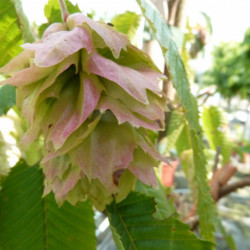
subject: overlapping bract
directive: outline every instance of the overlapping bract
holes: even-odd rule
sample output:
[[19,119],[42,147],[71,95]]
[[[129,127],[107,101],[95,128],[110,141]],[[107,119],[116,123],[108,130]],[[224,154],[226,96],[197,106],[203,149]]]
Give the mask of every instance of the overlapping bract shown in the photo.
[[53,189],[57,202],[61,203],[65,200],[75,203],[86,198],[91,199],[98,209],[102,209],[115,197],[120,200],[126,197],[133,187],[136,177],[147,184],[156,186],[157,182],[153,168],[157,160],[165,162],[165,158],[160,155],[147,137],[147,130],[158,130],[163,128],[164,112],[164,102],[159,85],[159,80],[162,76],[147,55],[131,45],[125,36],[117,32],[111,27],[103,23],[96,22],[79,13],[68,17],[66,24],[52,24],[45,32],[42,39],[32,44],[23,44],[24,51],[0,70],[8,77],[2,84],[10,84],[18,87],[17,102],[30,125],[28,132],[23,140],[27,142],[32,142],[42,133],[45,140],[43,167],[45,175],[45,195]]

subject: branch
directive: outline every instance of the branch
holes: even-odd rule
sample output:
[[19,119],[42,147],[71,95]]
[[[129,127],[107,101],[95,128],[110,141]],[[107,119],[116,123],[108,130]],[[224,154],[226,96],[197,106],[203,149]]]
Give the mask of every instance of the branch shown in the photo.
[[[226,185],[222,187],[221,188],[219,191],[218,199],[214,201],[217,201],[223,197],[235,191],[239,188],[244,188],[242,187],[250,186],[250,177],[245,177],[247,178],[244,178],[239,181],[235,182],[231,184]],[[196,216],[192,217],[194,218],[188,218],[187,223],[189,223],[192,231],[196,230],[199,224],[199,218]]]
[[250,177],[245,177],[247,178],[244,178],[239,181],[235,182],[231,184],[226,185],[221,188],[219,192],[219,199],[227,195],[232,192],[236,191],[238,188],[242,188],[246,186],[250,186]]

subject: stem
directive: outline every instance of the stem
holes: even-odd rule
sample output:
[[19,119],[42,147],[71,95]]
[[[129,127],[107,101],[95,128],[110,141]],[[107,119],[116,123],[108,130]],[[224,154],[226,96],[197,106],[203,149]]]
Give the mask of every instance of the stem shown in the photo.
[[65,23],[69,15],[66,5],[64,0],[59,0],[59,2],[61,9],[62,18]]

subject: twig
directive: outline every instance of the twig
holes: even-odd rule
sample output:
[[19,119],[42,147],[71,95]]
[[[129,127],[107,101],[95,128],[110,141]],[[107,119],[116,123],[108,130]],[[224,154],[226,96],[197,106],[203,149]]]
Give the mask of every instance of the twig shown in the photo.
[[[244,178],[239,181],[224,186],[220,188],[218,199],[214,201],[217,201],[223,197],[235,191],[239,188],[244,188],[242,187],[250,186],[250,177],[245,177],[247,178]],[[193,218],[195,219],[189,218],[189,220],[191,225],[190,226],[191,230],[194,231],[198,227],[199,223],[199,218],[197,216]]]
[[62,18],[65,23],[69,15],[66,5],[64,0],[59,0],[59,2],[61,9]]
[[236,191],[238,188],[242,188],[246,186],[250,186],[250,177],[245,177],[247,178],[244,178],[239,181],[235,182],[231,184],[226,185],[221,188],[219,192],[219,199],[227,195],[232,192]]

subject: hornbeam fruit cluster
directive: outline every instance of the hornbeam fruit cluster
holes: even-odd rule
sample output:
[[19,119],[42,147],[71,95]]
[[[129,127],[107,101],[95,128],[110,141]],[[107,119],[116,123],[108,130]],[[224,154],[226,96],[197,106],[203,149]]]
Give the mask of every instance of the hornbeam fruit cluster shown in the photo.
[[89,198],[100,211],[115,198],[117,202],[124,199],[133,188],[137,179],[148,185],[157,186],[157,181],[153,167],[160,161],[167,161],[156,150],[148,135],[150,130],[162,130],[164,125],[164,117],[165,101],[160,88],[159,81],[163,76],[149,57],[143,52],[130,44],[126,36],[118,32],[112,27],[104,23],[97,22],[81,14],[77,13],[69,16],[65,24],[59,23],[52,24],[44,33],[42,39],[30,44],[23,44],[23,51],[0,70],[8,78],[0,84],[9,84],[17,87],[17,103],[29,124],[29,128],[23,140],[26,143],[31,143],[40,136],[44,137],[43,157],[41,164],[45,177],[45,183],[44,196],[53,190],[57,203],[62,204],[66,199],[73,204]]

